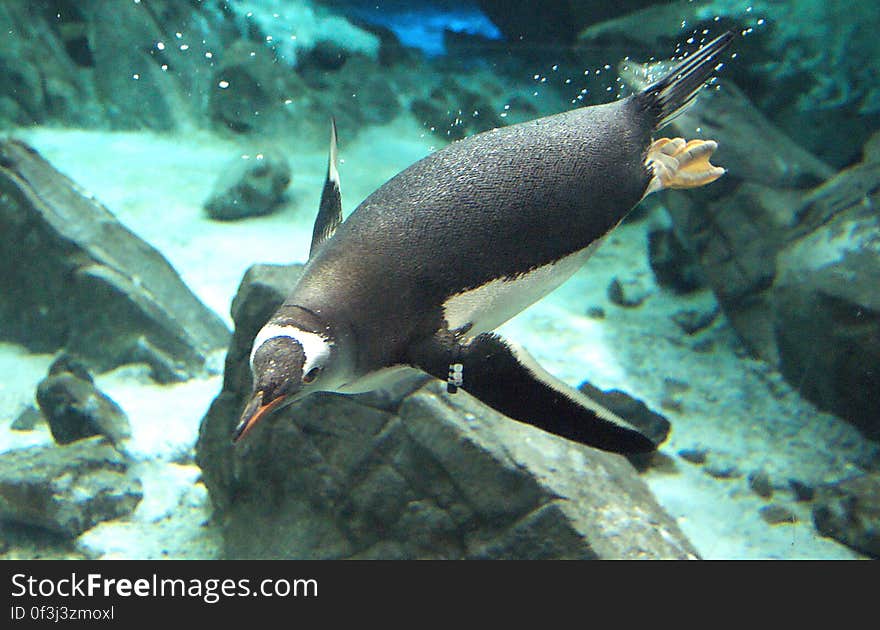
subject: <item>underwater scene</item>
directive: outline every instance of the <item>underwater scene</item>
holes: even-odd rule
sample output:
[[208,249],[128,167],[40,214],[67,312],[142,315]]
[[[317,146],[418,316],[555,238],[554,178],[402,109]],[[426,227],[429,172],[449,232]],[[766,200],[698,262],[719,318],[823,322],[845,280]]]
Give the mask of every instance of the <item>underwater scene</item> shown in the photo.
[[1,0],[0,5],[0,558],[17,559],[863,559],[880,557],[880,57],[875,2],[701,0]]

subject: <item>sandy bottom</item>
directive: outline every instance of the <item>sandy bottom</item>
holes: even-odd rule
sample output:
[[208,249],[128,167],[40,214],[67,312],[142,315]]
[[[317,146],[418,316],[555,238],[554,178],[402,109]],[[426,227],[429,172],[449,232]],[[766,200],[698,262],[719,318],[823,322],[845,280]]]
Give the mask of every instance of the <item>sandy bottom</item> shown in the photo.
[[[709,291],[681,297],[657,288],[646,258],[646,232],[666,221],[664,212],[653,212],[647,219],[619,227],[575,278],[504,326],[501,332],[525,345],[550,371],[575,386],[587,378],[598,387],[625,390],[670,418],[674,431],[662,450],[669,464],[643,475],[664,508],[673,515],[704,558],[856,558],[852,550],[815,534],[808,505],[795,502],[788,480],[814,483],[846,477],[870,448],[848,424],[811,406],[762,363],[748,358],[722,315],[707,329],[691,337],[682,333],[670,317],[683,309],[706,310],[715,306]],[[232,223],[208,221],[201,208],[220,171],[232,160],[264,150],[266,145],[241,144],[198,132],[185,137],[31,128],[12,134],[34,145],[47,159],[104,203],[128,227],[162,251],[195,293],[231,325],[228,309],[242,275],[255,262],[293,263],[306,257],[326,163],[326,152],[283,141],[277,144],[289,157],[294,175],[287,206],[271,216]],[[133,365],[97,377],[98,386],[128,412],[134,434],[126,448],[144,485],[144,499],[130,519],[101,524],[77,539],[76,552],[91,558],[211,558],[220,556],[221,537],[210,525],[210,504],[192,457],[200,420],[222,383],[219,375],[164,387],[151,382],[143,369]],[[344,207],[347,212],[387,178],[432,150],[430,138],[409,119],[365,131],[350,143],[341,129],[341,171]],[[0,343],[0,418],[13,418],[29,403],[52,358]],[[649,297],[637,308],[623,308],[610,303],[605,290],[613,277],[640,281]],[[44,426],[28,433],[0,429],[0,451],[52,440]],[[787,507],[798,519],[794,524],[770,525],[758,511],[771,503]],[[766,471],[776,491],[769,501],[749,490],[748,474]],[[705,465],[692,464],[677,455],[681,449],[700,449],[709,453]],[[597,306],[605,311],[603,319],[586,314]]]

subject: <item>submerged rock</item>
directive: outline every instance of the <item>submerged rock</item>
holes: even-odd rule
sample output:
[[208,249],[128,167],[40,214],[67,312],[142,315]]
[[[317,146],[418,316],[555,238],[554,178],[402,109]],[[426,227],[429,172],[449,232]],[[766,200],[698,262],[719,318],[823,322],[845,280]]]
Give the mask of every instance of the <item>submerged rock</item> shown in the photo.
[[750,489],[761,498],[768,499],[773,496],[773,487],[769,476],[767,472],[763,470],[759,470],[749,474],[747,479]]
[[0,142],[0,195],[5,201],[0,204],[0,337],[23,344],[33,351],[50,352],[63,348],[81,358],[91,369],[102,371],[127,363],[144,362],[151,364],[154,378],[164,382],[183,379],[202,370],[208,353],[226,344],[229,334],[221,319],[196,298],[161,254],[119,223],[112,214],[50,165],[35,151],[19,141]]
[[[857,160],[861,144],[852,140],[866,137],[876,128],[880,99],[874,60],[880,53],[880,44],[874,27],[876,7],[870,3],[844,3],[821,0],[732,2],[728,0],[669,0],[652,3],[646,9],[591,26],[580,33],[584,60],[594,58],[597,48],[613,59],[632,58],[665,57],[674,51],[693,50],[705,36],[711,38],[726,30],[742,34],[735,44],[736,57],[725,61],[721,75],[749,88],[750,97],[783,130],[812,153],[839,168]],[[754,129],[748,145],[757,148],[772,145],[775,140]],[[786,163],[780,162],[773,170],[786,169]],[[727,165],[718,152],[718,163]],[[716,137],[704,129],[705,137]]]
[[211,90],[207,93],[209,114],[214,122],[238,133],[253,131],[288,117],[283,103],[291,95],[298,96],[303,91],[297,75],[284,65],[278,63],[269,49],[246,39],[241,39],[219,51],[217,62],[212,70]]
[[553,43],[560,46],[571,44],[580,30],[594,24],[616,17],[652,4],[652,0],[619,0],[613,3],[593,0],[551,0],[538,3],[527,0],[479,0],[478,4],[498,27],[510,42],[523,42],[528,45]]
[[876,209],[880,203],[880,163],[861,165],[845,171],[811,194],[797,211],[803,236],[789,241],[777,255],[778,274],[771,291],[774,306],[773,331],[778,350],[780,369],[790,383],[797,383],[802,394],[824,409],[832,411],[856,425],[871,439],[880,439],[880,416],[876,395],[880,388],[880,218]]
[[94,0],[87,2],[58,2],[54,0],[30,0],[26,2],[4,2],[0,8],[0,30],[5,34],[3,49],[0,53],[0,120],[6,114],[12,123],[27,124],[50,122],[74,126],[108,126],[112,128],[170,130],[196,118],[208,80],[206,52],[218,49],[226,26],[224,13],[203,8],[191,3],[162,0],[141,3]]
[[40,422],[45,422],[45,418],[38,410],[31,406],[26,406],[13,421],[10,426],[10,430],[25,432],[34,430]]
[[625,420],[644,434],[657,444],[661,444],[667,439],[671,426],[670,422],[662,415],[651,410],[643,401],[639,400],[620,390],[610,390],[604,391],[585,381],[577,388],[583,393]]
[[703,310],[685,309],[674,313],[671,318],[678,327],[687,335],[693,335],[709,327],[717,318],[719,313],[717,308]]
[[96,435],[106,436],[116,446],[132,435],[128,417],[114,401],[97,389],[87,372],[83,375],[82,368],[65,369],[64,361],[56,361],[50,369],[49,374],[38,386],[36,396],[41,411],[48,421],[53,438],[60,444],[65,444]]
[[610,282],[606,291],[609,301],[619,306],[626,308],[635,308],[642,305],[645,300],[649,298],[652,293],[650,286],[640,277],[630,277],[620,278],[615,276]]
[[813,511],[813,518],[816,528],[822,536],[830,537],[863,553],[880,559],[880,473],[860,475],[834,483],[821,486],[816,489],[815,504]]
[[94,437],[65,446],[43,446],[10,451],[0,454],[0,520],[8,521],[42,528],[70,537],[75,537],[98,523],[128,515],[134,510],[142,497],[141,483],[128,475],[128,466],[124,458],[102,438]]
[[760,508],[759,513],[762,519],[770,525],[791,524],[798,522],[797,516],[787,508],[779,504],[770,504]]
[[288,161],[281,151],[270,149],[265,151],[235,158],[220,175],[210,197],[205,203],[205,209],[210,217],[219,220],[232,220],[268,214],[277,208],[283,199],[284,193],[291,181],[291,169]]
[[705,280],[702,275],[702,271],[694,258],[685,248],[672,229],[662,229],[649,232],[648,237],[648,254],[650,266],[659,285],[679,293],[689,293],[701,288],[705,285]]
[[[813,403],[857,425],[867,437],[880,437],[880,423],[874,392],[880,390],[880,220],[873,209],[880,201],[880,165],[869,161],[846,170],[817,187],[831,172],[830,168],[814,158],[766,121],[728,81],[719,92],[710,91],[673,123],[682,135],[699,126],[706,136],[719,140],[717,162],[729,170],[723,179],[705,190],[663,193],[677,235],[689,252],[693,252],[723,312],[750,352],[781,371],[788,382]],[[754,144],[756,133],[765,141]]]
[[224,387],[201,424],[197,456],[222,529],[228,557],[289,558],[393,557],[408,558],[695,558],[694,550],[624,458],[577,445],[503,417],[466,394],[448,395],[440,383],[417,377],[385,396],[316,394],[261,424],[247,439],[234,448],[229,440],[250,387],[247,358],[253,336],[287,294],[299,272],[298,268],[258,266],[247,273],[232,308],[236,329],[227,359]]

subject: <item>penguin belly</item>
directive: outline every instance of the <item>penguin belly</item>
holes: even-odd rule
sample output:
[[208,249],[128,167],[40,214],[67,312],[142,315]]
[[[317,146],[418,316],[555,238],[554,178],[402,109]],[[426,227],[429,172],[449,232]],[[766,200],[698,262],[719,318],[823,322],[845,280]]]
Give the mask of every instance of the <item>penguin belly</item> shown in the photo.
[[443,312],[448,330],[464,332],[468,338],[493,330],[557,288],[572,276],[587,260],[599,244],[599,240],[582,249],[555,261],[509,277],[496,278],[482,285],[456,293],[446,299],[443,305]]

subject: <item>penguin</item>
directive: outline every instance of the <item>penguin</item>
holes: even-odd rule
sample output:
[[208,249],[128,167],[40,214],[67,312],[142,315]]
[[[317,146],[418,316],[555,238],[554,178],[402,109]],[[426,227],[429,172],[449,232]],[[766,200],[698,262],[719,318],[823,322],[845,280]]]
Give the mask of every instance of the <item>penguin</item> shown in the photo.
[[711,140],[655,139],[653,134],[689,105],[709,78],[734,36],[727,32],[692,54],[666,75],[632,96],[607,104],[582,108],[482,133],[454,143],[409,166],[370,195],[343,222],[335,122],[331,123],[330,157],[308,259],[298,284],[254,339],[250,359],[254,387],[232,439],[237,443],[270,413],[317,391],[356,393],[380,388],[416,369],[445,381],[450,394],[460,389],[512,419],[574,441],[611,452],[630,454],[654,451],[666,436],[646,435],[593,400],[549,374],[525,350],[492,331],[564,282],[584,263],[600,242],[647,195],[668,188],[692,189],[717,180],[725,171],[709,161],[718,144]]

